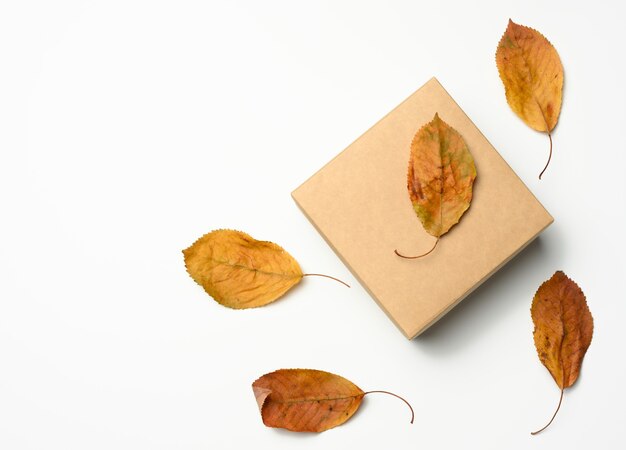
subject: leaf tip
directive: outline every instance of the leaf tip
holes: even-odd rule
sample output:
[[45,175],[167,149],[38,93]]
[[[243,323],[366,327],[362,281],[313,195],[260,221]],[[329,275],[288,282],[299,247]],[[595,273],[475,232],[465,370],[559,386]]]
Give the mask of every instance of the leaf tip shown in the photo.
[[507,30],[517,28],[515,27],[519,27],[519,24],[515,23],[511,18],[509,18],[507,26]]

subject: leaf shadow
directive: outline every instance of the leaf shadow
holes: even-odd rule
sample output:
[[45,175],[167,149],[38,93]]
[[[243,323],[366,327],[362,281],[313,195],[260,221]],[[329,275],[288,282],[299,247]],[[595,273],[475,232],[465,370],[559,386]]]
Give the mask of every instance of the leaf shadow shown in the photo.
[[284,439],[311,439],[319,436],[321,433],[311,432],[298,432],[280,428],[272,428],[272,431],[278,435],[279,435]]
[[539,236],[521,252],[499,270],[430,328],[411,342],[422,351],[435,355],[439,355],[454,353],[469,345],[487,331],[490,324],[495,324],[501,318],[505,311],[513,307],[513,302],[527,301],[529,309],[534,289],[529,288],[529,298],[517,295],[510,295],[510,285],[515,284],[524,284],[526,278],[524,274],[536,270],[544,258],[546,251],[545,245]]

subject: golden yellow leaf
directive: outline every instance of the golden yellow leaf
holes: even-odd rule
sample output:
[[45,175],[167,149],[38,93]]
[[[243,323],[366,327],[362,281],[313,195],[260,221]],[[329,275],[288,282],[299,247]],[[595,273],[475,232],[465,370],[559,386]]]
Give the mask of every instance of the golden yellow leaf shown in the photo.
[[534,340],[539,358],[543,364],[548,370],[561,391],[561,395],[557,409],[549,423],[535,434],[548,427],[555,417],[561,404],[564,389],[574,384],[578,377],[584,356],[592,340],[593,328],[593,319],[586,302],[585,296],[579,286],[561,271],[557,271],[552,277],[541,285],[534,296],[531,309],[531,314],[534,325]]
[[[424,256],[434,249],[440,237],[458,222],[470,205],[473,193],[473,185],[476,175],[474,160],[465,142],[460,134],[435,114],[433,120],[422,127],[415,135],[411,145],[407,182],[408,193],[415,212],[427,232],[437,238],[435,245],[429,252],[412,258]],[[404,256],[396,251],[399,256]]]
[[333,279],[349,287],[345,282],[329,276],[318,274],[303,274],[297,261],[281,247],[271,242],[256,240],[244,232],[223,229],[210,232],[199,239],[191,246],[183,251],[186,267],[189,274],[209,295],[222,305],[235,309],[242,309],[263,306],[276,300],[301,281],[303,276],[322,276]]
[[303,275],[297,261],[278,245],[270,242],[259,241],[242,232],[231,230],[216,230],[201,237],[190,247],[183,251],[187,270],[191,277],[206,290],[206,292],[218,302],[230,308],[241,309],[261,306],[276,300],[301,280]]
[[496,61],[500,77],[504,85],[507,102],[513,111],[529,126],[535,130],[542,132],[547,132],[550,140],[550,156],[546,165],[539,177],[539,179],[549,164],[552,153],[552,145],[551,132],[557,124],[561,108],[563,81],[563,67],[559,56],[556,50],[548,40],[539,32],[531,28],[516,24],[509,19],[508,26],[499,43],[496,54]]
[[365,395],[377,392],[389,394],[401,399],[410,407],[412,416],[411,424],[414,416],[412,407],[408,402],[395,394],[385,391],[374,391],[364,392],[357,386],[345,378],[328,372],[311,369],[281,369],[262,376],[253,383],[253,390],[264,424],[269,427],[285,428],[292,431],[305,432],[321,432],[340,425],[349,419],[359,407]]

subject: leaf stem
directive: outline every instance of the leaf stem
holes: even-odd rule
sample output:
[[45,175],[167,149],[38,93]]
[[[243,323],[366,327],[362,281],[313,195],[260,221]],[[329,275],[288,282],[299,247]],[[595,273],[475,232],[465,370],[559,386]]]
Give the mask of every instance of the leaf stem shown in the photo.
[[316,276],[328,278],[336,281],[350,288],[350,285],[339,279],[331,276],[322,274],[314,273],[307,273],[302,275],[304,276],[302,277],[309,276]]
[[397,256],[407,259],[417,259],[425,256],[431,253],[436,247],[439,241],[439,237],[438,237],[433,246],[429,251],[420,255],[414,256],[406,256],[399,253],[397,249],[395,250],[394,251]]
[[550,142],[550,146],[549,157],[547,162],[544,168],[539,175],[539,176],[540,181],[543,174],[546,170],[551,160],[552,154],[552,140],[550,131],[548,131],[549,140]]
[[541,432],[547,428],[553,421],[559,410],[562,402],[564,390],[562,388],[561,391],[559,402],[555,412],[550,420],[547,425],[544,426],[544,427],[537,431],[531,432],[531,435],[535,435]]
[[388,391],[380,390],[371,390],[373,391],[368,391],[364,393],[364,396],[373,393],[382,393],[390,395],[395,397],[401,400],[405,403],[406,403],[409,408],[411,412],[411,418],[410,423],[413,424],[414,420],[414,411],[412,407],[409,402],[402,397],[398,395]]

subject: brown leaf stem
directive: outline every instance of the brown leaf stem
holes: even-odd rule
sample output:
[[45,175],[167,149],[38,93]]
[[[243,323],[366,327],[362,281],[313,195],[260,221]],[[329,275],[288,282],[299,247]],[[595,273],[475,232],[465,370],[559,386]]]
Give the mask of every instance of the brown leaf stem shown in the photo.
[[547,425],[544,426],[544,427],[537,431],[531,432],[531,435],[535,435],[541,432],[547,428],[553,421],[559,410],[562,402],[564,389],[561,389],[561,392],[559,402],[555,412],[550,420]]
[[417,259],[426,256],[432,252],[436,247],[439,241],[438,237],[433,246],[429,251],[420,255],[414,256],[406,256],[399,253],[397,249],[395,250],[394,251],[397,256],[407,259]]
[[371,391],[364,392],[364,396],[373,393],[382,393],[390,395],[395,397],[401,400],[405,403],[406,403],[409,408],[411,412],[411,418],[410,423],[413,424],[414,420],[414,411],[412,407],[409,402],[402,397],[398,395],[388,391],[380,390],[375,390]]
[[339,279],[328,275],[313,273],[307,273],[302,275],[304,276],[302,277],[309,276],[318,276],[328,278],[336,281],[350,288],[350,285]]
[[549,157],[547,162],[544,168],[541,172],[539,176],[540,181],[543,174],[546,170],[551,160],[552,154],[552,140],[550,131],[548,131],[548,133],[550,144]]

